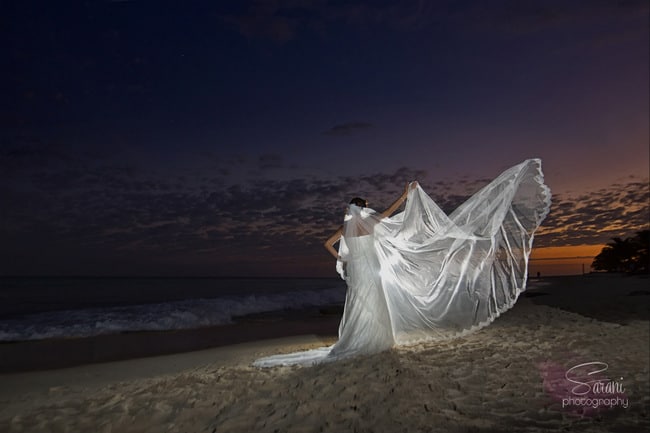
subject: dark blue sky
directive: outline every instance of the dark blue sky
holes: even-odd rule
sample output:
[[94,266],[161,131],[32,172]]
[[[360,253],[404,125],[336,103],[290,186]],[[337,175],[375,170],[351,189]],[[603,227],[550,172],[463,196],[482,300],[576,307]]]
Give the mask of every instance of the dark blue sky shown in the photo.
[[353,195],[366,195],[378,209],[390,203],[407,181],[417,177],[431,196],[449,210],[503,169],[531,157],[542,157],[548,185],[554,190],[554,209],[537,239],[538,246],[598,244],[641,228],[648,222],[648,1],[237,1],[100,1],[58,2],[15,1],[3,7],[2,37],[7,47],[2,63],[0,167],[2,211],[0,274],[334,275],[333,266],[321,243],[340,223],[342,205]]

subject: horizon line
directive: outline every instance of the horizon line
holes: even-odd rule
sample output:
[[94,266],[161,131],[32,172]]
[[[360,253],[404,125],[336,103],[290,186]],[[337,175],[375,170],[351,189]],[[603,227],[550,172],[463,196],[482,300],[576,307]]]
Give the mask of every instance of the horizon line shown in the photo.
[[593,259],[597,256],[572,256],[570,257],[553,257],[529,258],[529,261],[551,260],[560,260],[579,259],[584,259],[588,258]]

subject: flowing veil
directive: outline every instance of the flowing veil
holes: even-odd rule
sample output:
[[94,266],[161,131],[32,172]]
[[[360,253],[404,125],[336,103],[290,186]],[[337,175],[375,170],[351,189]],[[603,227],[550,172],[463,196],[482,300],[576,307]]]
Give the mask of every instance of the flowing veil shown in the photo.
[[372,210],[351,205],[346,215],[339,250],[338,272],[348,285],[344,314],[339,329],[339,341],[332,346],[301,352],[258,359],[253,365],[306,364],[329,361],[364,353],[372,353],[392,347],[459,336],[487,325],[512,306],[526,285],[529,258],[535,231],[549,211],[551,194],[544,182],[540,159],[532,159],[508,169],[447,216],[419,185],[410,191],[404,211],[389,218],[383,218]]

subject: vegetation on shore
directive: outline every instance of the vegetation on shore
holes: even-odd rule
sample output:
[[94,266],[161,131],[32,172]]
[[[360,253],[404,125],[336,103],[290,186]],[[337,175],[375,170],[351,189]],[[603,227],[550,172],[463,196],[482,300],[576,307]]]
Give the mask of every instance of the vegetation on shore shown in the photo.
[[650,258],[649,254],[650,244],[650,230],[644,230],[638,232],[633,236],[623,239],[617,237],[607,244],[595,258],[591,266],[594,270],[601,271],[635,273],[649,273]]

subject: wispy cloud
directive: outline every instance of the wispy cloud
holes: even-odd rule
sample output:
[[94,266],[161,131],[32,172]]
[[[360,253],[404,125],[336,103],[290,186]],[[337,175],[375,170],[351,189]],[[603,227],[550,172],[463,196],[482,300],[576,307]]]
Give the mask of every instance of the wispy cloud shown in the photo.
[[342,136],[343,135],[351,135],[364,130],[371,128],[373,125],[367,122],[346,122],[348,123],[338,124],[323,132],[324,135]]
[[593,31],[585,33],[584,37],[592,39],[595,34],[606,38],[618,36],[614,35],[625,28],[615,29],[601,24],[616,21],[625,24],[629,19],[634,20],[639,18],[647,20],[648,11],[650,7],[646,0],[635,0],[615,2],[604,0],[561,2],[524,2],[507,0],[499,2],[469,2],[460,7],[449,2],[438,8],[430,16],[434,19],[445,16],[447,21],[454,22],[461,29],[472,31],[508,34],[519,37],[552,29],[564,28],[575,33],[576,27],[594,26]]
[[259,4],[254,4],[245,13],[223,15],[222,18],[225,23],[233,26],[239,33],[247,38],[252,39],[256,38],[263,39],[268,39],[280,43],[286,42],[294,38],[300,23],[298,20],[276,14],[280,9]]
[[259,170],[281,169],[284,165],[282,156],[278,154],[263,154],[258,158]]
[[371,1],[330,1],[322,0],[306,1],[284,0],[257,0],[243,2],[236,10],[222,13],[219,17],[247,39],[269,40],[278,43],[285,43],[294,39],[304,33],[325,34],[331,30],[330,26],[339,24],[362,30],[380,27],[405,30],[409,31],[429,23],[437,10],[431,3],[415,0],[385,1],[381,2]]
[[326,35],[328,31],[334,31],[337,25],[349,26],[361,31],[379,28],[403,31],[412,31],[429,27],[441,22],[452,22],[456,27],[471,30],[519,34],[536,32],[559,26],[567,27],[604,20],[647,17],[649,6],[646,0],[636,0],[613,2],[605,0],[596,0],[585,2],[561,2],[537,3],[509,1],[497,2],[473,2],[461,4],[451,1],[392,0],[379,2],[370,0],[340,1],[253,0],[241,2],[235,10],[220,14],[221,19],[246,38],[266,40],[282,43],[290,41],[306,33]]

